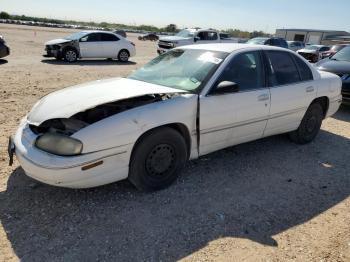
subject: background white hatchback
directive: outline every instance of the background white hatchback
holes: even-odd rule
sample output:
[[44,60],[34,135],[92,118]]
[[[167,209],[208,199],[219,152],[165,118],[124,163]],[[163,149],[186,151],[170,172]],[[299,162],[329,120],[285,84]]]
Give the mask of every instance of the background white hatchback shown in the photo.
[[54,57],[59,60],[63,59],[68,62],[74,62],[81,58],[104,58],[117,59],[122,62],[127,62],[131,56],[136,54],[135,44],[121,36],[111,32],[105,31],[82,31],[71,35],[61,39],[55,39],[45,43],[45,48],[46,52],[45,57]]

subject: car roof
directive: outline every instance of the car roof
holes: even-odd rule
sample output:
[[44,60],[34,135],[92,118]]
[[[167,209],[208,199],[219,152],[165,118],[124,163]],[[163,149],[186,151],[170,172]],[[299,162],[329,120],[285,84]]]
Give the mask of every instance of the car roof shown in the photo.
[[104,33],[115,34],[113,32],[109,31],[95,30],[83,30],[85,31],[81,31],[81,33]]
[[202,44],[192,45],[182,46],[175,49],[193,49],[200,50],[217,51],[222,52],[231,53],[235,51],[243,49],[258,50],[279,50],[288,51],[288,49],[278,47],[262,45],[245,44],[233,43],[219,43],[215,44]]

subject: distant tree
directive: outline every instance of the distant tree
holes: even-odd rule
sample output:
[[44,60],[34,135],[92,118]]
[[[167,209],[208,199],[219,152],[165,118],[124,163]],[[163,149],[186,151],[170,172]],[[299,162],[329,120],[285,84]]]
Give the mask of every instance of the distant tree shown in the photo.
[[11,18],[10,14],[9,14],[5,12],[0,12],[0,19],[10,19]]
[[106,22],[102,22],[98,25],[101,27],[106,28],[110,27],[108,26],[110,25]]
[[166,32],[176,32],[177,31],[177,27],[176,24],[170,24],[166,26],[165,29]]

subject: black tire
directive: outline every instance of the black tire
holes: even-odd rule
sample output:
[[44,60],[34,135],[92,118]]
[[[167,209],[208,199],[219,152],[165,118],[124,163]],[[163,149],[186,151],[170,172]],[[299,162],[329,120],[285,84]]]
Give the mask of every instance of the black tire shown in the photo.
[[118,55],[118,60],[122,62],[127,62],[129,59],[130,55],[128,51],[129,50],[124,49],[120,51]]
[[75,49],[71,48],[66,48],[63,52],[63,59],[67,62],[72,63],[77,61],[78,57],[78,53]]
[[311,104],[304,116],[298,129],[290,133],[289,134],[290,139],[294,142],[298,144],[305,144],[309,143],[314,140],[318,133],[322,124],[323,116],[323,110],[322,106],[318,103],[315,103]]
[[129,180],[134,184],[137,189],[144,191],[151,191],[163,189],[172,184],[177,178],[179,173],[184,166],[188,158],[187,149],[185,141],[181,134],[172,128],[164,127],[152,131],[144,137],[142,139],[136,146],[131,157],[129,173]]

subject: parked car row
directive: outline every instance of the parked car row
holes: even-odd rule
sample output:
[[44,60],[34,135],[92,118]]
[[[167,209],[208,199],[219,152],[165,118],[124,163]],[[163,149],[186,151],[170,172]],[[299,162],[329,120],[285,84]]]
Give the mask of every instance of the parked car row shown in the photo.
[[342,46],[341,50],[332,56],[322,60],[315,64],[316,68],[321,71],[330,72],[336,74],[341,78],[342,82],[342,95],[343,103],[350,105],[350,46]]

